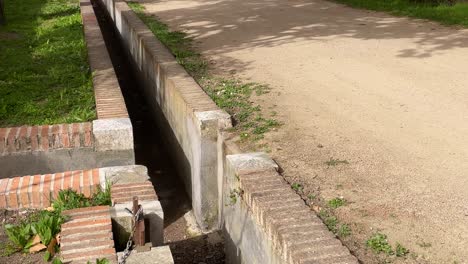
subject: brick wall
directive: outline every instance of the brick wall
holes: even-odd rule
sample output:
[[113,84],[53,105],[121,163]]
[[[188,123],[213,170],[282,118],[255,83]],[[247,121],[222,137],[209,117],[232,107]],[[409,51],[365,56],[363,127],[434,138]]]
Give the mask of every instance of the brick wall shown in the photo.
[[21,208],[44,208],[50,206],[51,200],[56,197],[59,191],[65,189],[72,189],[88,197],[97,189],[100,184],[100,180],[99,169],[93,169],[91,170],[82,170],[70,171],[59,173],[39,175],[34,175],[19,177],[0,179],[0,208],[16,209]]
[[85,123],[62,124],[54,125],[32,126],[27,126],[4,128],[0,128],[0,156],[19,152],[40,151],[47,151],[55,149],[68,148],[93,147],[94,142],[92,131],[92,125],[89,121]]

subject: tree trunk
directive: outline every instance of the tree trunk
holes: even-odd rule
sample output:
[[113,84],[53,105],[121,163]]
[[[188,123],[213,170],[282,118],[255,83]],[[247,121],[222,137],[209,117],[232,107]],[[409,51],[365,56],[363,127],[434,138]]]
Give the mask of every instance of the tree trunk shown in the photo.
[[6,23],[6,21],[4,11],[4,0],[0,0],[0,25],[2,25]]

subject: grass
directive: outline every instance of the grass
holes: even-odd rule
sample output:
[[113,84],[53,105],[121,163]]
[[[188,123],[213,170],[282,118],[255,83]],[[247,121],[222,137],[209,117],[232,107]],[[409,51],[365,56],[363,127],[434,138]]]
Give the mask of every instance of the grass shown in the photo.
[[459,3],[452,5],[448,4],[448,2],[439,2],[440,4],[429,1],[393,0],[334,0],[337,2],[345,4],[353,7],[387,12],[394,15],[401,16],[406,16],[427,19],[439,22],[446,25],[460,25],[468,28],[468,3]]
[[153,16],[146,14],[144,7],[140,4],[133,2],[128,2],[128,4],[137,15],[150,29],[153,33],[171,52],[175,57],[178,63],[182,65],[219,107],[223,109],[232,116],[234,125],[234,130],[238,132],[242,141],[251,141],[255,142],[264,138],[264,134],[281,125],[274,117],[277,112],[271,113],[269,119],[263,115],[260,106],[250,101],[253,95],[259,96],[266,93],[270,90],[268,86],[256,83],[244,83],[237,79],[211,76],[208,70],[208,64],[196,50],[193,45],[193,39],[188,36],[184,33],[179,31],[171,31],[167,25]]
[[333,199],[332,199],[328,201],[328,205],[332,208],[335,209],[340,207],[346,205],[347,202],[346,199],[338,197]]
[[330,167],[331,165],[332,167],[343,164],[346,165],[350,163],[346,160],[335,159],[331,157],[328,161],[325,162],[326,165]]
[[296,192],[302,192],[303,188],[304,188],[301,184],[297,183],[293,183],[292,185],[291,183],[291,188]]
[[407,255],[410,251],[404,247],[399,243],[396,244],[395,249],[393,249],[391,245],[389,243],[386,235],[379,232],[377,232],[372,235],[366,242],[367,247],[371,249],[374,253],[383,253],[389,256],[394,255],[397,257],[403,257]]
[[5,7],[7,24],[0,27],[0,127],[19,125],[51,124],[89,121],[96,117],[91,75],[87,61],[87,51],[85,45],[78,1],[74,0],[25,0],[21,1],[5,0]]

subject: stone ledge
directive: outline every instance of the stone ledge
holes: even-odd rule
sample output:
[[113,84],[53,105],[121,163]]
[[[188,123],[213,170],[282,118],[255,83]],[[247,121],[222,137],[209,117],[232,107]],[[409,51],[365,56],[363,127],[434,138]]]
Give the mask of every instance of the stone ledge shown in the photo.
[[133,130],[131,122],[129,118],[114,118],[110,119],[99,119],[93,121],[93,132],[95,143],[95,150],[98,151],[128,150],[133,150]]
[[[246,205],[257,223],[271,240],[271,243],[280,254],[285,263],[342,263],[355,264],[359,262],[326,227],[322,222],[304,203],[277,172],[277,165],[265,153],[251,153],[245,154],[226,155],[226,163],[227,171],[231,171],[235,175],[226,175],[237,178],[229,180],[241,190],[241,202]],[[297,199],[292,199],[295,195]]]

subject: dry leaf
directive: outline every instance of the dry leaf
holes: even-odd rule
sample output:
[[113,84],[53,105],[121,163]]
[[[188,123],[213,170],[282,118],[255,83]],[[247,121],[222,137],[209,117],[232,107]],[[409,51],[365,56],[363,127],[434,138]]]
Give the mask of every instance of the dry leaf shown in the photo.
[[50,207],[45,208],[45,210],[49,211],[50,212],[54,211],[54,208],[52,206]]
[[48,246],[47,245],[47,250],[51,255],[52,256],[56,255],[55,254],[55,246],[57,243],[57,241],[54,237],[50,242]]
[[46,246],[41,243],[39,243],[35,245],[30,248],[29,251],[30,253],[34,253],[39,252],[47,248]]

